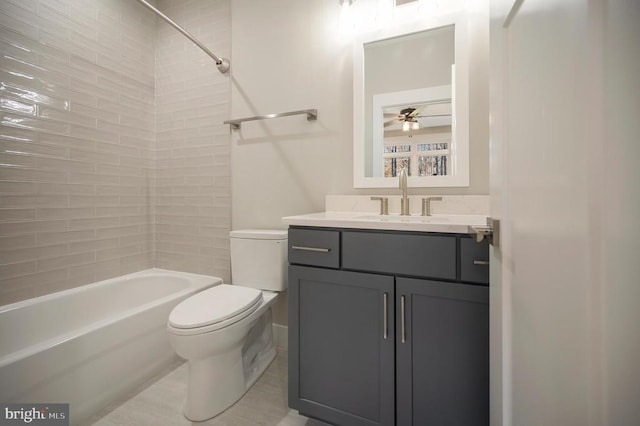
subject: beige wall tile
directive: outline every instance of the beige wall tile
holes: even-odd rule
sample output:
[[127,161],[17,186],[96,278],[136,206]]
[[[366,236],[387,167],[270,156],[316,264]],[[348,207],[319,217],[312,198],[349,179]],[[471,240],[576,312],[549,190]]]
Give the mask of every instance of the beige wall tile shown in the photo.
[[55,171],[44,171],[36,169],[29,169],[25,168],[21,169],[14,168],[2,167],[0,170],[0,180],[24,181],[31,182],[67,182],[67,173]]
[[36,183],[4,181],[0,181],[0,193],[5,194],[32,194],[36,192],[38,187]]
[[[0,95],[0,232],[0,305],[155,266],[214,275],[229,279],[230,180],[228,127],[222,124],[229,114],[229,76],[220,74],[211,59],[135,2],[98,0],[94,1],[19,2],[11,0],[0,3],[0,48],[12,57],[0,65],[0,79],[5,88]],[[157,5],[199,37],[215,52],[230,52],[229,0],[195,0],[177,5],[166,0],[158,0]]]
[[49,245],[58,243],[67,242],[89,241],[95,239],[95,231],[91,229],[92,230],[83,230],[71,231],[67,230],[54,232],[40,232],[36,234],[36,240],[39,245]]
[[41,259],[37,261],[37,267],[38,271],[44,271],[62,269],[66,269],[66,267],[74,265],[85,265],[95,261],[96,260],[96,256],[95,252],[82,252],[84,253],[79,253],[61,256],[45,259]]
[[5,195],[0,198],[0,208],[5,207],[31,207],[35,206],[58,207],[64,207],[69,205],[68,198],[51,195]]
[[37,194],[45,194],[49,195],[54,194],[71,195],[69,196],[78,195],[93,195],[96,191],[96,187],[93,185],[88,185],[77,183],[68,184],[64,183],[37,183]]
[[64,280],[68,277],[68,273],[67,269],[63,268],[62,269],[52,270],[37,273],[3,280],[2,285],[2,292],[6,292],[15,291],[25,287],[36,287],[45,284]]
[[36,209],[16,208],[6,208],[4,209],[0,209],[0,221],[4,222],[17,220],[18,221],[35,220],[36,216]]
[[[67,220],[36,221],[30,220],[29,221],[13,222],[8,222],[0,223],[0,235],[4,236],[22,234],[34,233],[41,232],[54,231],[67,228]],[[3,211],[1,214],[3,218],[5,214]]]
[[36,239],[34,234],[25,234],[21,235],[9,236],[4,237],[0,237],[0,250],[4,251],[8,251],[12,250],[19,249],[36,246]]
[[21,154],[7,153],[2,153],[0,156],[0,163],[7,167],[16,167],[37,168],[37,158]]
[[36,272],[36,261],[28,261],[26,262],[22,262],[9,264],[5,264],[0,266],[0,280],[3,280],[9,278],[31,274]]
[[[60,0],[55,2],[37,2],[37,9],[20,2],[0,2],[0,46],[16,46],[29,53],[3,62],[0,68],[0,79],[6,88],[0,94],[1,123],[0,134],[2,162],[15,167],[0,166],[0,248],[4,249],[0,258],[0,304],[84,284],[109,274],[118,275],[134,266],[153,266],[129,257],[139,255],[141,247],[149,248],[150,235],[139,228],[151,229],[154,223],[151,213],[141,213],[141,205],[151,212],[151,198],[140,198],[141,194],[151,194],[153,181],[145,178],[153,166],[154,131],[153,56],[155,20],[147,11],[128,2],[99,0],[88,2]],[[122,135],[145,138],[143,146],[120,146]],[[95,262],[99,252],[113,250],[108,262]],[[137,23],[135,27],[119,22],[119,17],[126,14]],[[133,52],[144,45],[150,52],[133,57]],[[99,32],[109,28],[110,37],[99,37]],[[122,220],[129,221],[133,216],[136,224],[121,226]],[[121,180],[121,176],[138,178],[130,181]],[[126,50],[129,56],[123,61],[122,52]],[[34,106],[39,117],[33,117]],[[122,122],[122,113],[128,117]]]
[[28,286],[28,285],[16,290],[4,291],[0,291],[0,306],[9,304],[21,301],[27,299],[32,298],[36,296],[35,289],[33,286]]
[[[5,152],[11,152],[13,153],[34,156],[46,156],[50,158],[67,158],[68,150],[64,148],[34,143],[30,140],[17,140],[19,141],[8,140],[0,136],[0,140],[2,140],[1,147],[0,149]],[[13,131],[12,131],[12,133],[18,133]]]

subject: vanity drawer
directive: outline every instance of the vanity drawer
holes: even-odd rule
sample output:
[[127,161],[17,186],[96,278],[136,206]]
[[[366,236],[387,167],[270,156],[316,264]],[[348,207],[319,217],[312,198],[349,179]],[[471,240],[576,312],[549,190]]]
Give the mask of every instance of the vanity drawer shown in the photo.
[[295,264],[309,265],[333,268],[339,268],[340,264],[340,232],[331,230],[306,229],[290,228],[288,236],[288,263]]
[[460,238],[460,245],[461,280],[464,281],[485,284],[489,284],[489,248],[487,240],[478,243],[470,238]]
[[342,240],[342,268],[404,275],[437,278],[456,280],[456,236],[432,235],[343,231]]

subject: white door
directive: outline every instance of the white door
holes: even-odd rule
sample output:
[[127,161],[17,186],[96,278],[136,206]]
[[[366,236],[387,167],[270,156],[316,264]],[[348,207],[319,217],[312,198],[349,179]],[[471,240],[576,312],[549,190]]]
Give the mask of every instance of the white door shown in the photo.
[[491,375],[492,425],[527,426],[640,425],[640,0],[491,0],[491,130],[490,153],[492,216],[501,220],[500,247],[492,250]]

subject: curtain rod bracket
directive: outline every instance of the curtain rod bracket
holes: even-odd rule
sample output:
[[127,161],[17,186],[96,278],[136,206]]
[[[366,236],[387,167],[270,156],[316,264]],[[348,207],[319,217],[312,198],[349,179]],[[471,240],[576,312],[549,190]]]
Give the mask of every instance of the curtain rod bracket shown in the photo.
[[220,72],[224,74],[225,73],[230,69],[230,63],[228,59],[224,58],[220,58],[220,62],[216,62],[216,64]]

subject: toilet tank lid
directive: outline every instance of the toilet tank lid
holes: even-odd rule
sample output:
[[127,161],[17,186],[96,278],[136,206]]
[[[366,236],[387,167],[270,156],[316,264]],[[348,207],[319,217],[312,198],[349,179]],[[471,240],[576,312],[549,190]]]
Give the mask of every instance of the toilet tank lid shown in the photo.
[[287,239],[288,234],[288,230],[268,229],[247,229],[243,230],[235,230],[230,232],[230,238],[251,239],[276,240],[283,240]]

